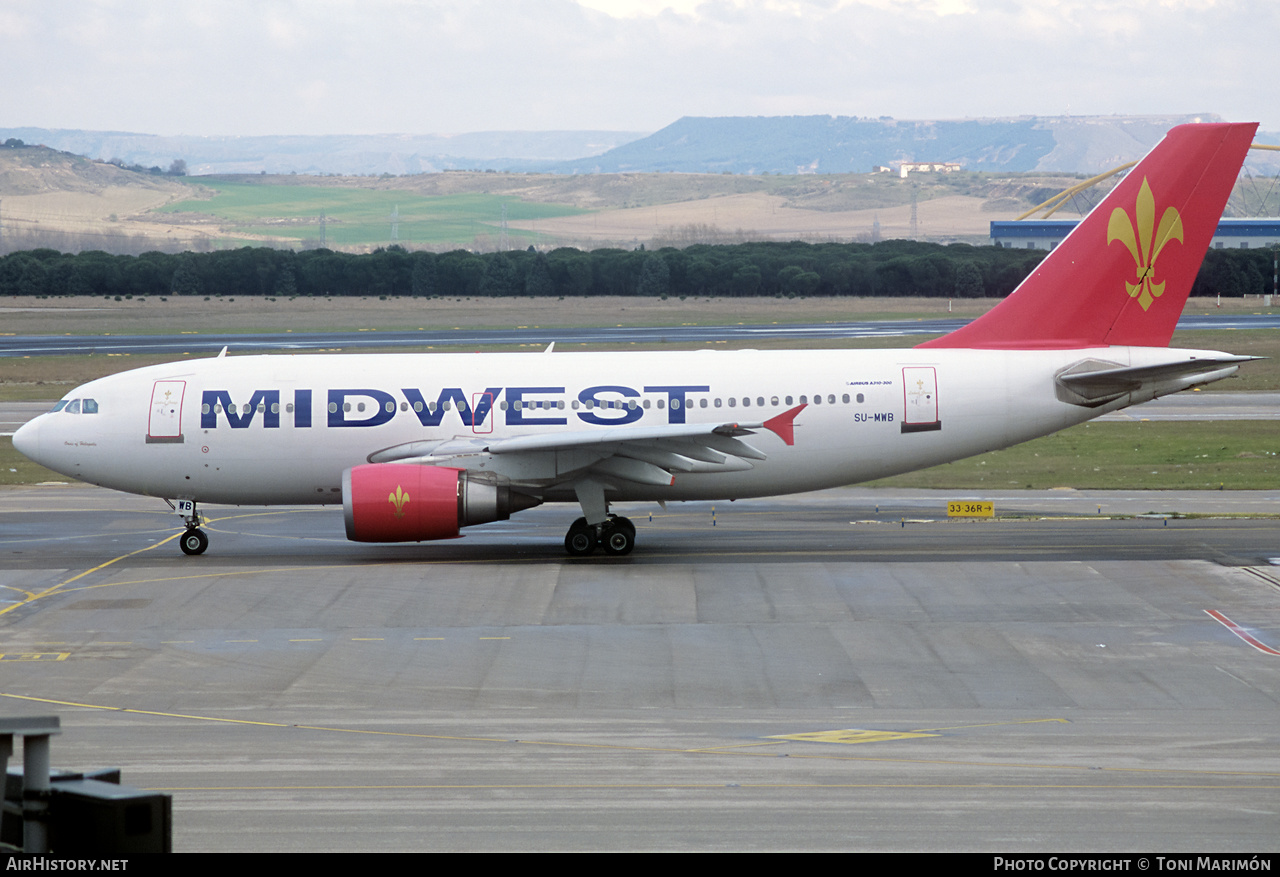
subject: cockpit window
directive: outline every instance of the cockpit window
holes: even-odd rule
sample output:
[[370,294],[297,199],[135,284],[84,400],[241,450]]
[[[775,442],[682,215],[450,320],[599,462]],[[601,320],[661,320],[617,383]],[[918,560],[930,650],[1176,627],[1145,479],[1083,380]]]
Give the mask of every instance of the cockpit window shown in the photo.
[[50,413],[61,412],[71,414],[96,414],[100,411],[97,401],[91,398],[68,400],[66,399],[58,401]]

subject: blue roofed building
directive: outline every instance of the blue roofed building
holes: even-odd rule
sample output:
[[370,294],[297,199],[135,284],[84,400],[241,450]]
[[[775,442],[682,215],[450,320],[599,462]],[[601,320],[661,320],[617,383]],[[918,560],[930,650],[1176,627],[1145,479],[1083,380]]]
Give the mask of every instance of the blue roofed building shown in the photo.
[[[990,236],[994,245],[1007,248],[1052,250],[1078,224],[1079,220],[997,220],[990,223]],[[1220,249],[1231,248],[1267,248],[1280,246],[1280,218],[1223,218],[1219,222],[1211,247]]]

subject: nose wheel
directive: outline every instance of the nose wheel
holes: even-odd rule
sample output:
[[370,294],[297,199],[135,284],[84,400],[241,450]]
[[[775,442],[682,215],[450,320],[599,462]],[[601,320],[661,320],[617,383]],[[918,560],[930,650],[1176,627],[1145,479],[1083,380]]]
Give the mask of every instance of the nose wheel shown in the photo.
[[180,547],[185,555],[199,555],[205,552],[209,543],[208,536],[200,528],[192,527],[183,534],[180,540]]
[[590,556],[598,546],[602,547],[606,554],[613,556],[621,556],[629,554],[635,548],[636,530],[630,519],[611,515],[601,524],[593,526],[587,523],[585,518],[579,518],[571,525],[565,538],[565,549],[570,556],[581,557]]

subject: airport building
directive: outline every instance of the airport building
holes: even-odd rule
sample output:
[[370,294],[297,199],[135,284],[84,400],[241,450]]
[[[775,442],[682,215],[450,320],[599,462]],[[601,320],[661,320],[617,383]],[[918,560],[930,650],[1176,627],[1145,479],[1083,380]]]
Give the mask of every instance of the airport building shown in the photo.
[[[990,234],[993,245],[1006,248],[1051,250],[1078,224],[1079,220],[1025,220],[1021,221],[991,221]],[[1219,221],[1211,246],[1218,249],[1231,248],[1272,248],[1280,245],[1280,218],[1248,218],[1232,219],[1224,218]]]

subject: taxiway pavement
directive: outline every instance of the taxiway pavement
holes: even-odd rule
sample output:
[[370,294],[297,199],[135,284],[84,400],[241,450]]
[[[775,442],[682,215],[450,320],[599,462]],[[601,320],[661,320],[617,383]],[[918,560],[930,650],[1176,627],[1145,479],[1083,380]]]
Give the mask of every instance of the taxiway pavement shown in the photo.
[[573,509],[546,505],[446,543],[384,547],[346,543],[337,510],[205,507],[212,547],[197,559],[178,553],[176,519],[161,502],[75,485],[0,490],[0,715],[60,714],[52,760],[62,767],[122,766],[125,782],[174,795],[175,850],[800,849],[1275,851],[1280,806],[1280,659],[1245,641],[1280,648],[1280,519],[1119,517],[1123,512],[1274,512],[1280,495],[1252,492],[1185,493],[1013,491],[990,496],[1010,519],[970,522],[945,519],[946,492],[846,490],[753,502],[627,508],[639,531],[637,551],[627,558],[566,559],[558,546]]

